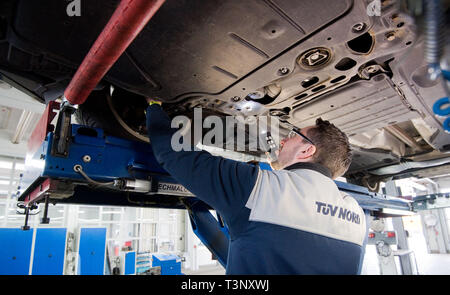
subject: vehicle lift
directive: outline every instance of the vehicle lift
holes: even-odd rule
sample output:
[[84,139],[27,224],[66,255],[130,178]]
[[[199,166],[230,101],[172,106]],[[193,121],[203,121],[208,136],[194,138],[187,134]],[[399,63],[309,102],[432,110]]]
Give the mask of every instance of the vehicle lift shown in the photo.
[[[184,209],[188,211],[193,231],[225,268],[227,259],[229,239],[227,227],[219,214],[217,219],[210,213],[211,207],[197,198],[185,188],[179,184],[157,163],[149,143],[139,142],[105,135],[102,129],[73,124],[70,118],[75,109],[56,102],[50,102],[35,129],[28,143],[28,152],[24,172],[21,179],[21,191],[18,200],[24,209],[25,219],[23,230],[29,230],[28,219],[31,210],[35,209],[39,203],[44,203],[44,211],[41,223],[49,223],[48,205],[57,203],[162,208]],[[366,188],[343,182],[335,181],[341,192],[349,194],[355,198],[368,215],[378,218],[408,215],[415,213],[412,201],[371,192]],[[55,128],[51,123],[60,108]]]
[[157,162],[148,143],[133,141],[104,135],[103,130],[70,123],[73,110],[70,106],[60,110],[55,128],[51,123],[60,107],[59,102],[50,102],[32,134],[28,143],[28,151],[25,166],[25,171],[22,175],[20,185],[19,205],[24,209],[25,219],[23,230],[29,230],[28,220],[31,210],[36,209],[39,203],[45,203],[42,224],[49,224],[48,207],[50,203],[54,204],[58,203],[119,206],[148,207],[158,208],[187,209],[194,232],[211,251],[222,265],[226,265],[229,238],[227,228],[220,216],[216,219],[210,212],[211,208],[175,181]]
[[[29,230],[28,221],[30,211],[36,208],[38,204],[44,203],[43,223],[49,223],[48,205],[58,203],[184,209],[188,211],[193,231],[225,268],[227,260],[229,240],[228,228],[218,213],[216,218],[209,212],[212,208],[200,200],[173,179],[157,162],[148,143],[132,141],[105,135],[102,129],[72,124],[71,118],[77,107],[84,102],[92,91],[161,6],[165,0],[121,0],[110,20],[93,45],[65,90],[60,102],[52,101],[48,104],[29,141],[24,173],[21,180],[18,204],[24,209],[25,219],[23,230]],[[413,201],[370,192],[366,188],[343,182],[335,181],[340,191],[354,197],[365,211],[367,217],[381,218],[414,214],[415,210]],[[56,126],[51,123],[58,114]]]

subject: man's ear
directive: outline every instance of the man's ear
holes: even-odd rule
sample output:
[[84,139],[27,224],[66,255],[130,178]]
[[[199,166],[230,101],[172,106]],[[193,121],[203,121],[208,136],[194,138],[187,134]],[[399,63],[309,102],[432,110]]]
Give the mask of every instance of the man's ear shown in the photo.
[[315,154],[316,150],[316,146],[309,144],[307,144],[301,149],[297,152],[296,157],[297,159],[302,160],[307,159],[311,157]]

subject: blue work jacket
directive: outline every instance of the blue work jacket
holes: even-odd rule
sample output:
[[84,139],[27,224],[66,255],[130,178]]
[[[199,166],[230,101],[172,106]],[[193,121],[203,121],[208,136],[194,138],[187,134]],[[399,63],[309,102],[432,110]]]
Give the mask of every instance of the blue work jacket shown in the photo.
[[212,155],[205,151],[174,151],[171,146],[171,138],[176,129],[171,128],[171,120],[159,105],[153,104],[147,108],[147,126],[152,148],[157,161],[178,182],[184,186],[196,196],[216,210],[223,218],[229,230],[230,240],[226,273],[231,274],[356,274],[360,272],[366,232],[365,218],[364,213],[353,198],[340,194],[326,167],[312,163],[297,163],[280,171],[262,170],[257,166]]

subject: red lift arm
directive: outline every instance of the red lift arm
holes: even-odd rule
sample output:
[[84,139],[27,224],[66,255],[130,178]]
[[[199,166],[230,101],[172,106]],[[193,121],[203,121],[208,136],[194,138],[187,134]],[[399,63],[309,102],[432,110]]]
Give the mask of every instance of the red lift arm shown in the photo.
[[65,98],[73,105],[84,103],[91,92],[139,33],[165,1],[166,0],[122,0],[109,21],[101,33],[78,69],[64,93]]

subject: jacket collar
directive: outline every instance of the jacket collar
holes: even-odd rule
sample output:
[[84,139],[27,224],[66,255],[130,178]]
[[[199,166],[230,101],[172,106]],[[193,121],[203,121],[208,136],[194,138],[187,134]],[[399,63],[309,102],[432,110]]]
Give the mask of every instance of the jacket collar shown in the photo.
[[329,169],[324,166],[320,164],[308,162],[297,162],[283,169],[286,170],[306,169],[314,170],[330,178],[332,178],[332,175]]

